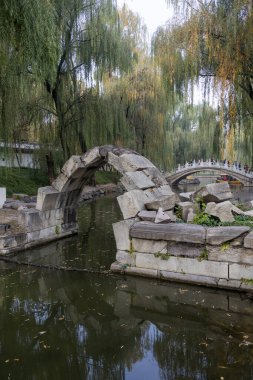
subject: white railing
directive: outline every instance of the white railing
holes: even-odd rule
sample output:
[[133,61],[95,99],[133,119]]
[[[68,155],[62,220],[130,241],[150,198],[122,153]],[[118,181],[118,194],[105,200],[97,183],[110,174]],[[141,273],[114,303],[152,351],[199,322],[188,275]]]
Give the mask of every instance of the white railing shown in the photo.
[[171,175],[177,173],[185,171],[186,169],[195,168],[201,169],[201,168],[205,169],[209,167],[215,169],[228,169],[233,172],[243,175],[248,178],[253,178],[253,173],[247,166],[243,166],[239,163],[230,163],[226,160],[222,161],[216,161],[212,159],[209,159],[205,161],[203,160],[197,160],[199,161],[194,160],[191,162],[187,162],[183,165],[179,164],[177,168],[174,172],[170,173]]

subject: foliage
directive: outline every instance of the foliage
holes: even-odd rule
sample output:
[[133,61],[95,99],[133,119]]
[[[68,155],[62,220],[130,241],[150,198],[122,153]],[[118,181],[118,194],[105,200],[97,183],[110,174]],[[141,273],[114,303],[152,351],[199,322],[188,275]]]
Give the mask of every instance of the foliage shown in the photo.
[[212,216],[207,214],[204,212],[200,212],[196,215],[195,216],[193,222],[195,224],[203,225],[205,226],[212,227],[219,226],[220,224],[219,220],[216,218]]
[[97,185],[101,184],[105,184],[112,183],[116,184],[118,183],[120,179],[120,175],[118,172],[114,171],[97,171],[95,174],[95,182]]
[[208,255],[209,253],[207,249],[205,247],[198,258],[198,261],[207,260],[208,260]]
[[241,279],[242,283],[243,283],[247,285],[249,285],[253,286],[253,279],[249,279],[243,278]]
[[169,260],[170,256],[170,254],[166,253],[156,252],[154,255],[155,257],[160,259],[163,260]]
[[48,179],[46,173],[39,170],[26,169],[12,168],[0,168],[0,187],[6,187],[7,196],[12,196],[13,193],[21,193],[29,195],[37,195],[38,187],[41,187],[49,185]]
[[[225,140],[235,148],[237,156],[248,160],[252,158],[252,137],[253,121],[252,117],[253,93],[253,44],[252,40],[253,10],[252,0],[219,0],[215,1],[203,0],[188,1],[168,0],[170,4],[174,5],[176,13],[179,17],[175,17],[171,23],[157,31],[155,38],[153,39],[154,53],[161,67],[168,90],[172,93],[176,92],[186,100],[192,96],[194,87],[196,84],[204,81],[207,98],[213,93],[219,98],[219,115],[221,131],[219,135],[224,134]],[[234,149],[223,147],[224,153],[234,155]],[[227,158],[233,160],[232,156]]]

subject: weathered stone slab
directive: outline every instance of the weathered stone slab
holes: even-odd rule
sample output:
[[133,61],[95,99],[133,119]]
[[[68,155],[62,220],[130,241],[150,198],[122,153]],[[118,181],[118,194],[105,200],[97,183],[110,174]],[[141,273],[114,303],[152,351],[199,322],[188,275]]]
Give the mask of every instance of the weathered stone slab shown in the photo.
[[177,198],[175,194],[170,194],[172,195],[162,196],[150,202],[145,203],[145,207],[149,210],[157,210],[161,207],[164,211],[173,209],[176,203],[176,198]]
[[226,262],[241,263],[246,264],[253,265],[253,250],[246,250],[243,248],[230,247],[226,249],[222,249],[222,247],[218,246],[209,246],[207,247],[208,253],[208,260],[221,261]]
[[142,190],[132,190],[128,192],[127,192],[122,195],[118,196],[117,199],[119,205],[124,219],[127,219],[135,217],[140,211],[145,209],[144,205],[146,200],[145,195]]
[[121,264],[123,264],[131,266],[135,266],[135,253],[131,253],[124,251],[117,251],[116,258],[117,261]]
[[120,163],[122,167],[124,172],[136,171],[139,170],[149,168],[155,168],[151,161],[144,157],[136,154],[130,154],[132,153],[128,154],[123,154],[119,157],[120,159]]
[[150,253],[167,253],[167,242],[165,241],[155,241],[151,240],[139,239],[133,238],[132,241],[132,246],[133,250],[137,252]]
[[187,243],[173,242],[169,241],[167,246],[168,254],[172,255],[173,256],[180,257],[197,258],[203,254],[204,246],[202,245],[195,244],[191,243]]
[[220,245],[226,242],[228,242],[239,237],[240,236],[246,233],[250,230],[250,227],[229,226],[227,227],[223,226],[225,227],[221,227],[207,228],[206,243],[212,245]]
[[136,172],[126,172],[122,178],[121,177],[121,182],[126,189],[127,191],[135,189],[139,189],[140,190],[149,188],[155,186],[155,183],[150,180],[142,171],[138,171]]
[[244,215],[253,217],[253,210],[248,210],[250,211],[246,211],[245,210]]
[[188,216],[188,215],[191,209],[192,213],[193,213],[194,208],[194,204],[191,202],[179,202],[178,205],[181,208],[182,212],[182,217],[185,222],[187,222]]
[[78,178],[84,175],[86,170],[85,167],[84,163],[81,161],[81,157],[77,155],[72,155],[66,162],[62,168],[61,171],[66,177],[71,178]]
[[218,282],[218,286],[224,288],[233,289],[238,290],[239,289],[241,285],[241,281],[237,280],[225,279],[219,279]]
[[193,199],[202,198],[205,203],[211,202],[215,202],[216,203],[231,199],[233,197],[229,186],[227,182],[222,182],[224,183],[215,183],[209,184],[205,186],[193,194]]
[[43,240],[51,238],[61,234],[61,225],[57,225],[55,226],[49,227],[47,228],[34,231],[30,232],[27,233],[27,242],[29,243],[35,241]]
[[18,224],[22,226],[26,231],[35,231],[37,230],[46,228],[60,224],[62,224],[64,220],[63,218],[64,216],[64,209],[60,208],[62,209],[55,209],[44,211],[39,211],[35,209],[29,209],[23,210],[18,213]]
[[21,233],[19,234],[13,235],[9,235],[0,237],[0,251],[3,251],[4,254],[6,251],[19,246],[23,246],[27,241],[27,234],[25,233]]
[[217,203],[211,202],[207,203],[206,207],[205,212],[206,213],[213,216],[217,217],[221,222],[232,222],[234,221],[234,217],[232,213],[232,211],[233,207],[234,207],[230,201],[226,201],[215,204]]
[[4,203],[5,203],[6,199],[6,188],[4,187],[0,187],[0,209],[2,208]]
[[130,235],[129,231],[131,226],[138,220],[136,217],[135,219],[131,219],[118,222],[113,224],[113,228],[116,244],[117,250],[122,251],[133,251],[133,249],[131,246]]
[[119,156],[116,155],[111,152],[109,152],[108,155],[107,162],[119,172],[122,173],[124,172],[124,170],[120,161],[120,160]]
[[199,261],[195,259],[175,257],[170,257],[166,260],[158,257],[152,254],[136,253],[136,267],[148,269],[156,269],[162,271],[176,272],[181,273],[199,275],[211,277],[222,278],[228,278],[228,264],[224,263],[205,260]]
[[127,267],[124,272],[127,274],[132,275],[139,276],[147,278],[158,278],[158,271],[154,269],[139,268],[135,267]]
[[250,233],[245,236],[244,241],[244,247],[247,248],[253,249],[253,231],[250,232]]
[[148,167],[150,168],[143,169],[143,173],[153,182],[154,182],[156,186],[159,186],[168,185],[168,183],[164,176],[162,174],[157,168],[153,167]]
[[217,286],[218,280],[217,278],[208,276],[196,275],[179,273],[177,272],[161,271],[160,274],[160,278],[164,280],[171,281],[180,281],[178,282],[197,284],[211,286]]
[[172,241],[185,242],[192,243],[205,244],[206,229],[202,226],[191,224],[176,223],[162,224],[145,224],[145,222],[138,222],[133,225],[130,231],[130,237],[151,240],[161,240]]
[[176,222],[177,220],[177,216],[174,214],[172,210],[168,210],[170,211],[165,211],[166,214],[170,217],[171,221],[172,222]]
[[149,221],[154,222],[156,217],[156,211],[151,211],[143,210],[139,212],[138,215],[139,218],[144,221]]
[[195,192],[183,192],[185,193],[180,193],[179,195],[180,201],[184,202],[191,201],[192,197],[194,193]]
[[84,164],[85,167],[88,168],[92,167],[97,168],[104,162],[104,160],[101,156],[100,154],[99,147],[96,147],[89,150],[83,155],[81,156],[81,160]]
[[253,279],[253,265],[239,264],[232,263],[234,264],[229,264],[229,278],[234,279],[240,280],[245,279]]
[[162,208],[159,208],[157,214],[156,213],[155,223],[159,224],[162,223],[167,223],[171,222],[171,219],[169,215],[165,212],[164,212]]
[[[53,187],[51,186],[45,186],[47,187],[42,187],[38,189],[37,201],[36,205],[36,209],[42,211],[64,207],[65,204],[64,197],[61,196],[65,194],[62,194]],[[62,202],[60,201],[62,198]]]

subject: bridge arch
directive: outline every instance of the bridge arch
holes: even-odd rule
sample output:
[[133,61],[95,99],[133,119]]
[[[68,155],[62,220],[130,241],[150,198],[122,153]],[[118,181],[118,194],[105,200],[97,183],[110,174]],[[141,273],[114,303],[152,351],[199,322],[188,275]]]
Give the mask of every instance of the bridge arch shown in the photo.
[[182,167],[180,167],[174,172],[165,174],[165,177],[170,184],[170,185],[174,185],[179,183],[183,179],[190,175],[200,172],[205,171],[212,171],[218,174],[226,174],[231,176],[235,178],[241,182],[245,186],[253,186],[253,172],[247,172],[243,169],[241,170],[237,168],[233,165],[229,166],[220,162],[212,164],[209,160],[208,162],[200,162],[199,164],[187,165],[187,164]]
[[[122,174],[121,182],[127,191],[136,190],[130,195],[134,198],[133,203],[140,205],[154,198],[154,188],[165,187],[160,192],[158,191],[156,197],[173,193],[165,178],[151,161],[132,150],[118,147],[111,145],[106,145],[99,147],[94,147],[81,156],[72,156],[62,167],[61,172],[51,185],[39,189],[37,199],[36,209],[43,212],[60,209],[64,211],[63,222],[63,228],[77,227],[76,222],[76,207],[84,186],[98,169],[104,165],[109,164]],[[127,210],[126,203],[123,199],[122,204],[118,201],[123,214],[123,218],[126,219],[136,216],[131,214],[131,210]],[[149,193],[146,191],[150,189]]]

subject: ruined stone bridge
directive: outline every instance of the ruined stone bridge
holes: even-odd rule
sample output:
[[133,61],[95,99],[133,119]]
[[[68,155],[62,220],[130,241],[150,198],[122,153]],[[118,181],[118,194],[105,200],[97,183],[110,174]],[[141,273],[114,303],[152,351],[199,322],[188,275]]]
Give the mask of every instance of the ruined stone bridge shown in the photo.
[[244,186],[253,186],[253,172],[249,171],[245,171],[244,168],[239,168],[237,164],[230,165],[221,161],[216,161],[212,162],[211,160],[204,161],[202,160],[198,162],[195,161],[191,164],[187,163],[184,165],[178,165],[178,168],[173,172],[165,174],[165,177],[171,185],[179,183],[183,179],[192,174],[205,171],[212,171],[218,174],[225,174],[233,177],[240,181]]
[[[122,220],[113,225],[117,251],[116,260],[111,266],[111,271],[171,281],[186,282],[216,287],[253,291],[253,287],[251,283],[253,276],[253,233],[248,226],[229,226],[210,228],[199,225],[179,222],[173,212],[174,206],[181,203],[178,197],[171,189],[167,181],[160,171],[146,158],[131,150],[108,145],[94,148],[79,156],[72,156],[65,164],[60,173],[51,186],[41,187],[38,191],[36,208],[19,210],[18,217],[19,233],[0,235],[0,255],[18,251],[64,237],[78,232],[76,213],[79,198],[85,185],[98,169],[107,163],[113,166],[122,176],[121,181],[127,192],[117,197],[122,214]],[[185,167],[174,174],[174,182],[187,175],[205,168],[225,172],[232,175],[236,178],[251,181],[251,174],[245,173],[243,179],[238,171],[222,166],[205,164],[197,166]],[[228,244],[229,250],[223,251],[222,244]],[[225,184],[217,184],[221,188]]]

